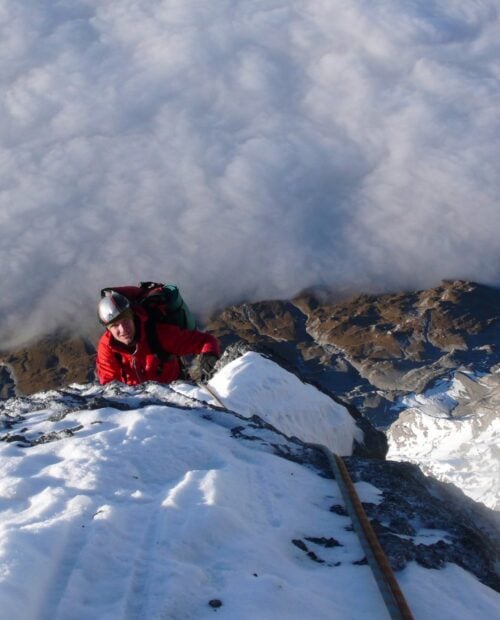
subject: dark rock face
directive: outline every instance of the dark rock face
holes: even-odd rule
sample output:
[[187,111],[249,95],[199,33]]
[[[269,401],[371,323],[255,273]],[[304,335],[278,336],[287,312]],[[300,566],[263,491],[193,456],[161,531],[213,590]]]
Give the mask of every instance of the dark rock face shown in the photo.
[[[363,480],[372,484],[382,491],[382,498],[379,504],[363,504],[366,513],[394,570],[402,569],[410,561],[414,560],[426,568],[442,568],[448,562],[454,563],[474,574],[484,583],[493,589],[500,590],[500,578],[494,566],[500,558],[499,515],[474,502],[454,487],[436,481],[423,475],[417,467],[411,464],[389,461],[382,462],[354,457],[345,460],[353,481]],[[419,532],[424,532],[430,539],[424,543],[426,536],[419,539]]]
[[0,399],[9,398],[15,396],[16,392],[16,385],[14,376],[12,371],[10,367],[6,365],[0,365]]

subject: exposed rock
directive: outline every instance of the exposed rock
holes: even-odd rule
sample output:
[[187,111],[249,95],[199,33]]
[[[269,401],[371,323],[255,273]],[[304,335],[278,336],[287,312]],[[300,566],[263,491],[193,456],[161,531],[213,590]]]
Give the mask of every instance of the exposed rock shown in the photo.
[[0,399],[12,397],[16,395],[16,384],[13,372],[11,368],[7,365],[0,365]]
[[408,561],[415,560],[425,568],[441,568],[448,562],[452,562],[475,574],[480,580],[496,590],[500,590],[500,580],[496,567],[499,557],[499,531],[500,515],[477,504],[451,485],[445,485],[423,475],[417,467],[411,464],[355,458],[344,459],[354,481],[367,481],[382,491],[382,498],[378,504],[362,504],[395,571],[403,568]]
[[[60,387],[74,382],[85,383],[94,379],[95,354],[95,346],[88,340],[81,337],[73,337],[63,333],[58,333],[51,336],[47,336],[35,343],[16,350],[0,353],[0,363],[7,364],[11,370],[15,383],[16,393],[21,394],[29,394],[42,390]],[[7,384],[5,378],[0,376],[1,385]]]

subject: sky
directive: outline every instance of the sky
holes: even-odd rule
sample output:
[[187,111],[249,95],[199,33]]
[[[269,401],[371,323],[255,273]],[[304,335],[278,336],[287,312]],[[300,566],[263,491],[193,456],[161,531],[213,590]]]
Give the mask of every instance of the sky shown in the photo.
[[0,306],[2,343],[34,337],[64,324],[79,327],[92,316],[101,287],[151,280],[176,282],[201,318],[230,303],[290,297],[307,287],[325,287],[338,291],[386,291],[432,287],[444,278],[461,278],[500,286],[499,201],[500,119],[500,24],[498,0],[379,0],[210,0],[1,0],[0,5],[0,255],[3,285]]
[[[312,432],[307,418],[317,418],[315,442],[323,442],[326,430],[337,429],[342,445],[330,445],[349,454],[356,431],[346,410],[283,369],[255,353],[249,353],[221,369],[209,384],[232,407],[243,402],[243,395],[251,396],[255,409],[239,411],[243,418],[212,410],[206,403],[216,404],[204,388],[185,383],[131,387],[74,385],[66,390],[67,403],[55,392],[42,392],[27,398],[7,401],[6,408],[23,416],[8,432],[21,432],[28,441],[73,428],[73,435],[25,448],[17,442],[0,442],[0,606],[5,617],[27,620],[110,620],[206,618],[321,620],[329,618],[385,620],[389,618],[368,566],[354,564],[365,556],[347,517],[328,510],[332,505],[344,503],[335,481],[324,477],[316,469],[276,456],[271,444],[294,453],[298,446],[271,428],[245,427],[248,442],[232,436],[231,429],[257,411],[266,412],[266,421],[288,435]],[[430,570],[411,562],[395,576],[416,620],[439,619],[498,618],[500,596],[457,565],[449,564],[441,570]],[[342,546],[326,547],[312,540],[306,543],[325,563],[313,562],[292,540],[336,539]],[[381,491],[365,481],[354,483],[362,502],[380,502]],[[450,544],[444,530],[417,531],[415,542]],[[90,404],[102,397],[113,398],[117,406],[92,409],[81,408],[83,398]],[[209,601],[220,601],[221,607],[213,608]]]

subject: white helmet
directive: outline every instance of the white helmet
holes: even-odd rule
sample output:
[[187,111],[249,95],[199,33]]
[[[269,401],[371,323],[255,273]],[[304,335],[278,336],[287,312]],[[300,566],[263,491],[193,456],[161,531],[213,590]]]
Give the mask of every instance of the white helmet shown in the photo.
[[123,313],[130,308],[130,303],[127,298],[119,293],[112,291],[107,291],[98,304],[98,314],[100,322],[105,326],[113,322]]

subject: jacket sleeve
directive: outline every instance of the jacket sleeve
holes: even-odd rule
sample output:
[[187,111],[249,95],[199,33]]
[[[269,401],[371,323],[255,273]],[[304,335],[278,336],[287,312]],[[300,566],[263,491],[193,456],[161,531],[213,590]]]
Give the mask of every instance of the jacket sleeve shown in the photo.
[[220,346],[218,340],[210,334],[196,330],[190,330],[182,329],[176,326],[167,324],[159,324],[157,332],[159,341],[163,348],[167,351],[176,355],[191,355],[208,353],[220,357]]
[[123,382],[121,367],[116,357],[107,344],[105,336],[103,336],[99,342],[97,352],[96,365],[97,376],[100,384],[105,384],[115,380]]

